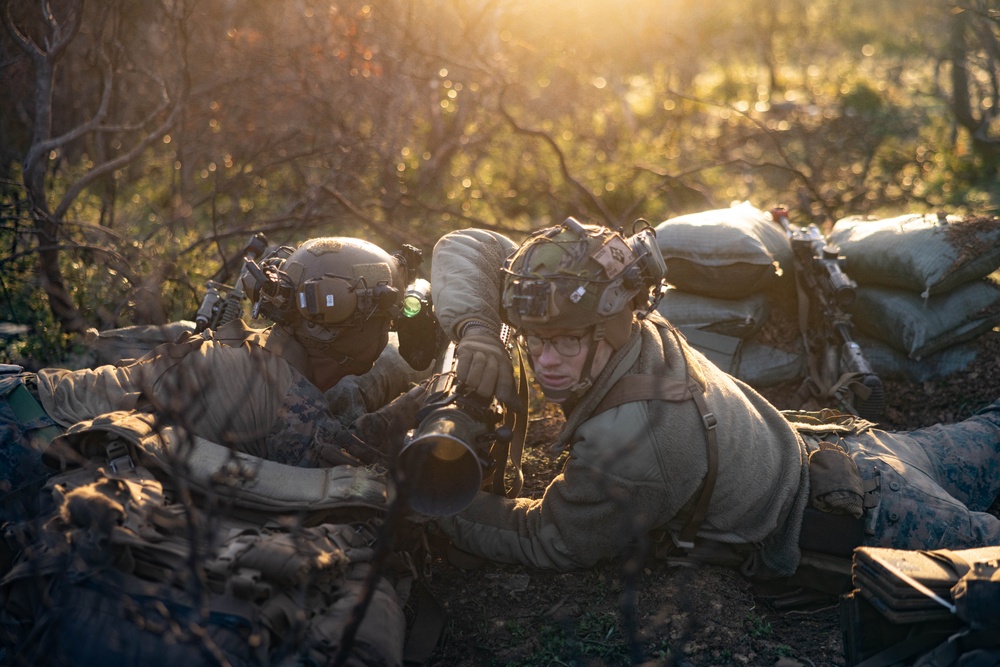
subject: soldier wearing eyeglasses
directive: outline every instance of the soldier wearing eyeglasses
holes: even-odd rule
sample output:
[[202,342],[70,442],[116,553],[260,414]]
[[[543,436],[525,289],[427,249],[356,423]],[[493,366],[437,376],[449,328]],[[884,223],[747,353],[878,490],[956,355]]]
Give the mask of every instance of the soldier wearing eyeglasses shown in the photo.
[[847,556],[860,544],[906,548],[960,548],[1000,543],[1000,520],[985,512],[1000,491],[1000,400],[961,424],[890,434],[853,415],[782,413],[746,384],[721,371],[687,343],[681,334],[653,309],[665,283],[665,265],[651,228],[640,224],[631,234],[568,219],[562,224],[540,230],[518,245],[498,233],[472,229],[445,234],[434,249],[432,271],[433,299],[438,320],[457,344],[457,378],[475,392],[511,404],[517,402],[510,359],[498,333],[504,324],[513,328],[546,399],[559,404],[567,419],[551,450],[571,452],[563,471],[551,481],[541,498],[509,498],[483,493],[464,511],[436,522],[458,548],[488,559],[562,570],[582,568],[619,553],[628,544],[651,538],[657,553],[695,555],[703,545],[723,545],[750,576],[790,576],[800,564],[802,548]]

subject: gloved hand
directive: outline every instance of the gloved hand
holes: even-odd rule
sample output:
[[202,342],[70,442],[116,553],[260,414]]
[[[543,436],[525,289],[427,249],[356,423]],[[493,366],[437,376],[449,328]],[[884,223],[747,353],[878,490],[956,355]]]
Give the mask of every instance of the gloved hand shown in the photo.
[[425,400],[427,386],[426,382],[412,388],[386,405],[373,412],[364,414],[348,428],[342,427],[337,421],[332,419],[325,422],[318,427],[313,446],[316,450],[316,465],[327,467],[338,465],[370,465],[377,462],[386,465],[397,456],[407,431],[417,425],[416,417]]
[[520,403],[516,391],[511,360],[498,334],[486,326],[471,324],[465,326],[461,338],[456,347],[456,379],[484,398],[496,397],[500,402],[508,406],[517,407]]

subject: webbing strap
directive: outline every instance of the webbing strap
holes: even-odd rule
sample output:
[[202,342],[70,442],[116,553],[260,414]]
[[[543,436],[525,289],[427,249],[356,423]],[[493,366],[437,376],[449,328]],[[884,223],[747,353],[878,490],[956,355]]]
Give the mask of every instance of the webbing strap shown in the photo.
[[413,595],[414,618],[405,643],[403,656],[405,665],[423,665],[427,663],[436,646],[444,627],[445,613],[439,601],[433,593],[425,584],[418,582]]
[[953,551],[946,549],[940,549],[931,551],[921,551],[927,556],[951,568],[956,574],[959,579],[963,577],[974,567],[966,560]]
[[523,449],[526,441],[528,426],[528,417],[527,412],[529,400],[529,384],[522,354],[519,347],[515,346],[519,369],[519,378],[518,395],[521,403],[522,411],[513,411],[515,415],[515,420],[509,458],[515,472],[515,479],[514,486],[506,492],[507,498],[516,498],[523,487],[524,477],[522,466]]
[[701,524],[706,517],[717,477],[718,465],[718,448],[716,428],[717,424],[717,418],[709,409],[703,393],[699,391],[700,387],[692,379],[690,388],[693,399],[701,415],[706,434],[707,471],[703,483],[703,487],[698,501],[687,523],[681,532],[677,545],[689,549],[693,547],[693,541]]
[[656,375],[635,374],[623,376],[609,391],[592,413],[597,414],[629,402],[652,400],[662,400],[676,402],[684,401],[692,398],[689,382]]
[[[521,410],[508,409],[505,414],[503,426],[511,429],[512,437],[509,443],[498,443],[493,453],[497,464],[489,487],[493,493],[515,499],[523,488],[524,476],[522,468],[523,451],[528,429],[528,383],[523,360],[518,346],[514,347],[519,366],[518,395],[521,405]],[[506,485],[506,472],[508,460],[512,467],[514,475],[510,489]]]
[[707,514],[717,477],[718,463],[717,418],[709,408],[701,385],[690,374],[685,381],[648,374],[624,375],[612,388],[594,411],[593,415],[629,402],[652,400],[679,402],[693,399],[701,416],[706,435],[706,447],[707,469],[698,500],[677,541],[677,546],[687,549],[693,548],[696,534]]

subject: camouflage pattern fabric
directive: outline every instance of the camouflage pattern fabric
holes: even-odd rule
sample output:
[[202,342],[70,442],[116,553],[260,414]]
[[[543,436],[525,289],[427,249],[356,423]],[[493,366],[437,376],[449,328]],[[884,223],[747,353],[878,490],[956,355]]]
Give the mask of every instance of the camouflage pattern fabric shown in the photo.
[[44,417],[25,423],[16,415],[10,401],[11,395],[20,388],[29,386],[35,376],[30,373],[14,373],[0,376],[0,523],[23,518],[34,514],[37,508],[37,495],[46,479],[56,472],[42,463],[40,450],[32,446],[32,434],[40,429],[56,426],[51,419]]
[[274,426],[266,439],[266,459],[285,464],[312,467],[318,466],[387,464],[400,445],[405,429],[415,423],[417,411],[423,405],[424,385],[417,386],[376,411],[363,414],[352,423],[345,424],[332,413],[323,393],[297,372],[294,377],[284,402],[278,411]]
[[293,379],[284,402],[279,409],[272,429],[266,437],[266,459],[289,465],[312,466],[317,458],[312,448],[319,425],[324,424],[328,428],[338,432],[342,428],[337,420],[330,414],[326,400],[321,391],[298,372],[293,372]]
[[864,545],[905,549],[970,548],[1000,544],[1000,519],[987,512],[1000,491],[1000,399],[962,422],[946,425],[935,425],[911,432],[895,433],[873,430],[861,435],[848,437],[843,440],[865,479],[878,479],[880,498],[878,506],[868,511],[875,516],[867,516],[870,531]]

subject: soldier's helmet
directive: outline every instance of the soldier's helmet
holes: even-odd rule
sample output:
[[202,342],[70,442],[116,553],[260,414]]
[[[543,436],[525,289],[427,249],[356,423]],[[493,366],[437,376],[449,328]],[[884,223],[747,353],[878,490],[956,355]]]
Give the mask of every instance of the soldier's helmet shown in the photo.
[[372,341],[372,337],[386,333],[400,306],[405,285],[406,269],[402,260],[368,241],[345,237],[320,237],[305,242],[292,252],[261,262],[266,281],[252,281],[247,290],[260,314],[289,329],[306,347],[316,351],[334,344],[338,352],[350,354],[348,349]]
[[583,224],[569,217],[563,224],[541,230],[529,237],[505,263],[502,302],[505,318],[515,329],[584,329],[603,324],[608,327],[606,334],[613,346],[620,347],[630,330],[633,311],[650,305],[667,271],[652,229],[647,226],[632,236],[626,237],[620,232],[599,226]]

